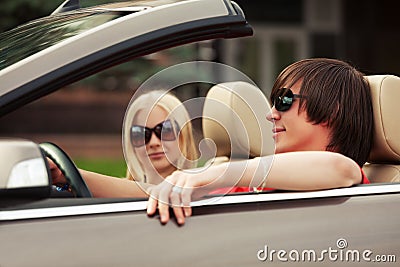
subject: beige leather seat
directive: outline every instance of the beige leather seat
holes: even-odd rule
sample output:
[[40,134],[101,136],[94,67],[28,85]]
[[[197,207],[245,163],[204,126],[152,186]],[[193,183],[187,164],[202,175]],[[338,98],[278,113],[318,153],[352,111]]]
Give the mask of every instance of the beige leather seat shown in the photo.
[[374,141],[368,162],[363,168],[370,181],[374,183],[393,182],[400,182],[400,102],[400,78],[392,75],[374,75],[372,76],[367,76],[371,89],[374,114],[375,131],[374,134]]
[[210,138],[215,143],[217,151],[216,150],[217,161],[223,161],[227,159],[251,158],[256,156],[273,154],[274,148],[274,143],[272,137],[272,124],[265,118],[270,110],[270,106],[265,96],[259,88],[246,82],[239,81],[219,84],[211,88],[206,97],[203,110],[203,133],[205,138]]

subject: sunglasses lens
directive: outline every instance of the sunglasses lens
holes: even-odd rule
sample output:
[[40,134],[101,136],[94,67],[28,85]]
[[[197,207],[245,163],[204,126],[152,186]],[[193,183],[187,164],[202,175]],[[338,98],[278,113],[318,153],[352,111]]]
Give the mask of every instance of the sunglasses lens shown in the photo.
[[172,141],[176,139],[176,137],[172,124],[170,120],[168,120],[164,122],[159,126],[161,127],[156,127],[155,130],[154,130],[157,136],[160,139],[164,141]]
[[285,111],[289,110],[293,103],[294,96],[292,91],[289,89],[282,89],[283,91],[287,90],[285,94],[281,95],[275,97],[274,101],[274,105],[277,111]]
[[131,141],[133,146],[136,147],[145,146],[143,145],[148,144],[151,139],[152,133],[154,132],[157,138],[164,141],[172,141],[176,139],[176,135],[173,127],[171,121],[167,120],[157,125],[152,129],[145,127],[136,125],[132,126],[131,131]]
[[[149,135],[147,128],[146,130],[145,127],[139,126],[133,126],[131,129],[131,141],[133,146],[135,147],[139,147],[144,145],[151,139],[147,137],[151,137],[151,131]],[[149,140],[146,142],[147,138]]]

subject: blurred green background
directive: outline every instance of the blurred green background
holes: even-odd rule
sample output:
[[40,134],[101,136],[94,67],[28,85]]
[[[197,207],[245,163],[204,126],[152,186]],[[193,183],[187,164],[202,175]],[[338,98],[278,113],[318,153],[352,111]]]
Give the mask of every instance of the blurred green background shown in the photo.
[[124,160],[122,159],[99,158],[95,159],[89,158],[74,158],[74,161],[77,166],[82,169],[89,170],[108,175],[121,178],[126,176],[126,165]]

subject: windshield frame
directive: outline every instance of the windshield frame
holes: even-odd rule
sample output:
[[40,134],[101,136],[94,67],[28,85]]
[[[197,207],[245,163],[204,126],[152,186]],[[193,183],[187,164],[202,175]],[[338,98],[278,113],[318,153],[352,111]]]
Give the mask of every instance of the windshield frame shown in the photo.
[[[52,92],[64,86],[114,65],[122,63],[137,57],[153,53],[168,48],[199,41],[221,38],[233,38],[252,35],[252,29],[245,19],[242,11],[225,0],[206,0],[202,1],[183,1],[176,4],[171,4],[127,15],[116,19],[67,39],[18,62],[0,71],[0,117],[17,108]],[[196,10],[195,14],[189,14],[186,10]],[[141,25],[138,29],[133,25]]]

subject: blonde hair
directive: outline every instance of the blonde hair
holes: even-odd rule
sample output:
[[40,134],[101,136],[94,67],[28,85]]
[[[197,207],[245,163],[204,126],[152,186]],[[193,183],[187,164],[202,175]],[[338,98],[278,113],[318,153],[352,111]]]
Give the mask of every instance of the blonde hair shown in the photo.
[[125,115],[124,122],[124,130],[123,143],[124,153],[128,169],[127,170],[127,178],[131,180],[140,181],[145,181],[145,174],[142,166],[136,155],[135,151],[130,140],[130,131],[134,121],[139,111],[145,110],[148,114],[155,106],[159,106],[167,112],[170,119],[175,122],[174,125],[178,127],[178,137],[179,147],[182,155],[176,164],[177,169],[186,169],[195,167],[198,155],[193,135],[193,129],[188,112],[181,101],[171,93],[165,91],[157,90],[142,94],[131,102]]

